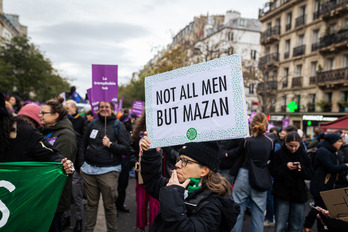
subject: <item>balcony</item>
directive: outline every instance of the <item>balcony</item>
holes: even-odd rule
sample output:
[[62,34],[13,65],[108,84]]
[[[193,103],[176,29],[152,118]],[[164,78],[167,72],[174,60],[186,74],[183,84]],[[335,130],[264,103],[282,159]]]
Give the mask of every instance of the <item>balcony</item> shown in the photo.
[[304,25],[306,20],[306,15],[303,15],[301,16],[297,18],[296,17],[295,23],[295,27],[298,27]]
[[316,42],[318,43],[312,43],[311,51],[315,51],[319,49],[320,47],[320,42]]
[[347,86],[348,82],[348,68],[343,68],[339,69],[321,72],[317,72],[316,80],[315,80],[317,85],[322,88],[325,88],[336,89],[340,87]]
[[266,65],[271,65],[275,63],[273,62],[279,62],[279,53],[271,53],[273,54],[269,54],[260,58],[259,61],[259,68],[260,68]]
[[303,55],[305,54],[305,45],[301,45],[296,47],[293,49],[293,57]]
[[280,30],[280,26],[276,26],[271,28],[266,30],[266,31],[261,33],[261,44],[265,45],[266,44],[271,43],[275,41],[279,41]]
[[268,82],[260,83],[257,85],[257,90],[258,94],[267,93],[271,92],[275,90],[277,90],[277,81],[266,81]]
[[297,87],[302,87],[302,81],[303,77],[295,77],[293,78],[292,79],[292,88]]
[[[320,7],[320,14],[323,15],[323,18],[329,18],[336,15],[340,13],[342,13],[342,14],[347,11],[347,9],[344,5],[348,4],[348,0],[337,0],[335,1],[330,1],[323,3]],[[337,12],[332,13],[330,12],[334,10]]]
[[329,52],[336,51],[339,49],[345,49],[347,48],[348,32],[348,28],[344,28],[342,29],[336,33],[333,33],[320,38],[320,52]]
[[277,9],[283,5],[291,1],[289,0],[273,0],[275,1],[266,3],[264,8],[259,10],[258,18],[259,18],[263,17]]

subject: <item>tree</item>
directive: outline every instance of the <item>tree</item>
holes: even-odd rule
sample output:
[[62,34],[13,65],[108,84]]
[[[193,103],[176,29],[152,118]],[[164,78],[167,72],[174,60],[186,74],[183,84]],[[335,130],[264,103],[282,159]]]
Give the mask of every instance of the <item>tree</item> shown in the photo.
[[130,107],[134,100],[138,100],[145,101],[145,77],[151,76],[176,69],[184,67],[189,65],[190,60],[186,54],[187,50],[185,50],[181,44],[179,44],[161,52],[160,56],[150,65],[145,65],[143,69],[139,71],[138,77],[133,76],[129,84],[123,85],[119,87],[119,96],[124,96],[123,103],[123,107]]
[[36,48],[34,44],[29,43],[28,37],[19,36],[11,38],[11,41],[5,41],[4,45],[0,48],[0,90],[6,92],[11,92],[17,95],[23,99],[30,99],[30,93],[34,93],[34,100],[44,101],[54,97],[60,93],[69,89],[70,85],[66,79],[61,77],[53,67],[50,61]]

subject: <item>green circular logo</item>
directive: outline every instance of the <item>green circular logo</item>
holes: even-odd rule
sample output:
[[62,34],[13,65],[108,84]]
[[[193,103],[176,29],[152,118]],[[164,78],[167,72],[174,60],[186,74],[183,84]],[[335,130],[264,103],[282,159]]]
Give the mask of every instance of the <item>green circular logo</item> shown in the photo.
[[193,140],[197,137],[197,133],[196,129],[192,128],[189,128],[186,133],[186,135],[189,140]]

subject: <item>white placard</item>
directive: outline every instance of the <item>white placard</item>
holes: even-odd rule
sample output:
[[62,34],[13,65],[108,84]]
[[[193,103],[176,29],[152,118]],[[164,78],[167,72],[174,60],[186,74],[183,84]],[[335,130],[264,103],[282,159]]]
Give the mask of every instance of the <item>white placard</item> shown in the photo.
[[244,88],[240,57],[237,55],[233,55],[156,75],[145,78],[146,116],[146,126],[151,143],[151,147],[162,147],[193,142],[217,140],[246,137],[249,135]]

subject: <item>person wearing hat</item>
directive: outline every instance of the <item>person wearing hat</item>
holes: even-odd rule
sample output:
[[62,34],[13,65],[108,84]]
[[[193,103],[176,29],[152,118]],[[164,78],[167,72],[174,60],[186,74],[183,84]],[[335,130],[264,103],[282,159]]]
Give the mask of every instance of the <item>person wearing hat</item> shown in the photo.
[[0,91],[0,158],[0,162],[18,162],[29,161],[52,162],[62,162],[64,169],[67,174],[73,174],[73,169],[70,161],[65,158],[43,138],[42,134],[32,126],[19,118],[13,117],[6,109],[4,96]]
[[39,116],[41,109],[41,107],[37,105],[33,104],[28,104],[21,108],[17,115],[17,116],[25,121],[37,129],[42,126],[40,122],[40,118]]
[[148,150],[151,143],[145,131],[145,135],[140,142],[141,148],[143,152],[141,163],[141,172],[144,182],[144,186],[147,192],[154,198],[159,199],[161,207],[151,226],[149,231],[179,231],[183,232],[190,231],[208,232],[229,231],[233,228],[240,210],[238,205],[234,202],[231,193],[231,186],[226,179],[217,173],[220,164],[219,155],[219,148],[217,142],[208,142],[186,143],[179,151],[179,155],[170,179],[166,178],[161,175],[161,155],[154,149]]
[[[324,136],[325,141],[321,142],[318,146],[318,150],[314,159],[314,164],[315,174],[311,182],[310,187],[311,194],[314,196],[315,205],[327,209],[320,195],[321,191],[331,190],[331,189],[335,188],[335,183],[340,173],[348,169],[348,163],[339,164],[337,154],[342,145],[342,138],[338,135],[334,133],[326,134]],[[318,231],[322,231],[323,225],[318,221],[317,225],[318,227]]]

